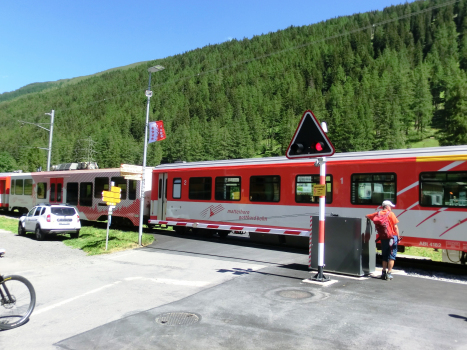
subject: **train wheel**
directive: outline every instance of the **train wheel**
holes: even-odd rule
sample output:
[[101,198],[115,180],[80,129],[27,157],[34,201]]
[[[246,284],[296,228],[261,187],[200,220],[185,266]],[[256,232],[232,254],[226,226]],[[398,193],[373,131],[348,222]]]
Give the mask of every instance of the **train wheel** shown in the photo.
[[193,228],[193,232],[203,237],[212,237],[216,231],[210,229],[198,228]]
[[186,231],[186,227],[178,226],[173,226],[173,230],[178,234],[185,234],[187,230]]
[[213,236],[216,232],[215,230],[209,229],[203,229],[202,232],[203,237],[207,237],[208,238]]
[[226,238],[228,236],[230,232],[229,231],[221,230],[223,231],[218,231],[217,233],[220,238]]

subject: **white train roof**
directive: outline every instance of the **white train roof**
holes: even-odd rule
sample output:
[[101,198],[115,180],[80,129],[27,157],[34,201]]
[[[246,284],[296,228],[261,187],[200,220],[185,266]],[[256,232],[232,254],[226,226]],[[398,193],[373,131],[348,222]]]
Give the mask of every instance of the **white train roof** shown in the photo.
[[[327,162],[344,161],[352,161],[378,159],[391,159],[417,157],[438,157],[461,156],[467,157],[467,145],[451,146],[424,148],[418,148],[374,151],[354,152],[336,153],[330,157],[326,157]],[[279,157],[272,157],[207,161],[189,162],[181,162],[166,164],[161,164],[155,167],[146,166],[146,171],[150,171],[153,169],[180,169],[204,167],[240,166],[249,165],[292,164],[314,163],[317,158],[310,158],[288,159],[284,156]],[[28,177],[39,174],[44,175],[52,175],[55,177],[58,175],[67,175],[81,173],[101,173],[120,172],[120,168],[108,168],[106,169],[89,169],[57,171],[46,171],[31,173],[0,173],[0,176],[24,177]]]
[[[437,157],[462,155],[467,157],[467,144],[460,146],[450,146],[426,148],[414,148],[408,149],[386,150],[372,151],[356,152],[336,153],[332,156],[326,158],[326,162],[343,161],[382,159],[391,159],[417,157]],[[259,158],[239,159],[221,160],[190,162],[181,162],[166,164],[162,164],[155,167],[156,170],[163,169],[178,169],[202,167],[240,166],[245,165],[258,165],[279,164],[290,163],[288,164],[308,163],[314,163],[316,158],[287,159],[284,155],[280,157],[271,157]]]

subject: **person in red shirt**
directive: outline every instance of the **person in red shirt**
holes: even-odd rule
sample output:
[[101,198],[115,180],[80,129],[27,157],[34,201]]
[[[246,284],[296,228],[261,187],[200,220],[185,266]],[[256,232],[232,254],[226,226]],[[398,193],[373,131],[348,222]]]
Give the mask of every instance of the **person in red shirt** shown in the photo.
[[[393,280],[392,271],[396,257],[397,251],[397,243],[399,240],[399,229],[397,225],[399,221],[395,215],[392,210],[395,206],[391,201],[385,200],[382,204],[382,210],[379,214],[384,215],[389,211],[388,219],[390,224],[388,229],[394,238],[390,239],[381,239],[382,255],[382,274],[381,278],[387,280]],[[379,213],[377,212],[369,214],[365,217],[371,220]]]

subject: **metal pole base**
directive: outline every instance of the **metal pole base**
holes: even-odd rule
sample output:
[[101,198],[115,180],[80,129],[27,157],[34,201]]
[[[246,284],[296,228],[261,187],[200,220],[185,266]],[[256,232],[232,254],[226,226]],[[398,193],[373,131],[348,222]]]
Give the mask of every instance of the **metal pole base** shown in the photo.
[[310,278],[310,279],[314,281],[325,282],[330,281],[330,278],[324,275],[323,272],[323,266],[318,266],[318,272],[314,277]]

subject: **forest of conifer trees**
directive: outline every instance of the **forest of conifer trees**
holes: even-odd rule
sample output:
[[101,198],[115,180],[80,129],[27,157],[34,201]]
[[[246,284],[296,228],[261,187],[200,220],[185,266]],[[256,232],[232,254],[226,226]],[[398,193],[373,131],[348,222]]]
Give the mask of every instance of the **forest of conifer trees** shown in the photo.
[[47,152],[33,147],[47,147],[49,134],[31,125],[21,127],[19,120],[44,123],[49,120],[45,113],[55,109],[55,120],[52,153],[52,164],[87,160],[90,153],[83,140],[92,140],[92,157],[101,167],[119,167],[121,163],[142,164],[146,104],[147,68],[158,63],[166,69],[152,75],[151,120],[164,120],[167,140],[148,145],[148,165],[154,166],[162,162],[242,158],[283,155],[304,111],[310,108],[319,120],[328,122],[329,137],[338,152],[406,148],[419,141],[431,137],[442,145],[467,144],[467,0],[453,1],[430,0],[413,2],[378,11],[337,18],[304,27],[291,27],[274,33],[208,46],[178,55],[108,72],[54,88],[47,84],[47,90],[25,94],[0,103],[0,171],[16,170],[35,171],[39,166],[46,167]]

